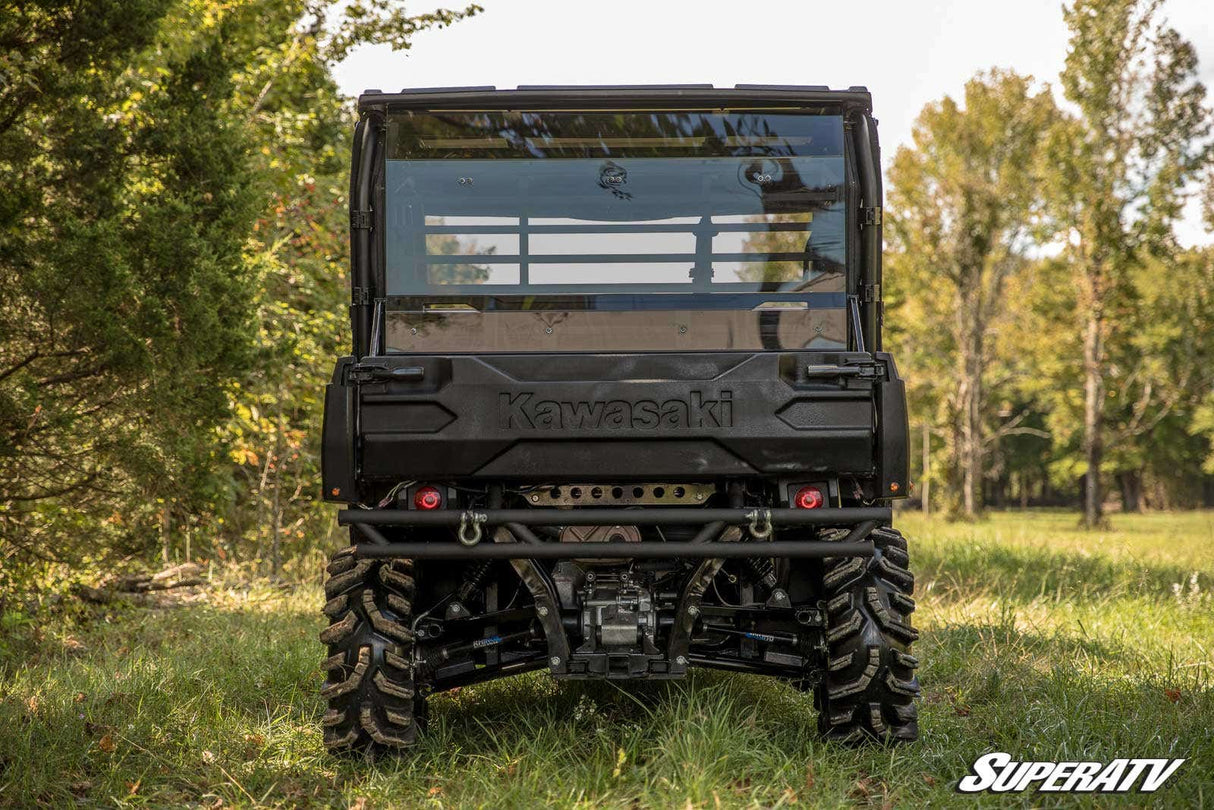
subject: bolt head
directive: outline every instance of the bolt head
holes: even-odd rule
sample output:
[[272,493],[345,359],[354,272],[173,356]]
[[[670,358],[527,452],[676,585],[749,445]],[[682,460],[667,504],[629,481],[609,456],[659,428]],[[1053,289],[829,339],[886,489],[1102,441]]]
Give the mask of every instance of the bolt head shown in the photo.
[[681,666],[685,666],[687,663],[687,657],[680,655],[676,659],[676,663]]
[[561,658],[557,656],[552,656],[549,660],[550,665],[553,667],[559,667],[561,664]]
[[536,614],[542,617],[547,616],[549,611],[547,607],[543,605],[539,605],[536,609]]
[[531,497],[531,501],[534,502],[538,502],[540,498],[538,494],[533,494]]
[[687,613],[692,616],[696,616],[699,615],[700,611],[699,607],[695,605],[690,605],[687,609]]

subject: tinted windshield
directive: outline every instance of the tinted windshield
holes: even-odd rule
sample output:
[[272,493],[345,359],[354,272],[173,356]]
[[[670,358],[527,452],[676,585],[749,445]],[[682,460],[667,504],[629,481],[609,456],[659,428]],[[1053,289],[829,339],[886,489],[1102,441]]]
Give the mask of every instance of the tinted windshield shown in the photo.
[[385,176],[385,276],[389,296],[700,293],[840,293],[845,291],[845,178],[841,116],[769,111],[549,112],[405,112],[389,116]]

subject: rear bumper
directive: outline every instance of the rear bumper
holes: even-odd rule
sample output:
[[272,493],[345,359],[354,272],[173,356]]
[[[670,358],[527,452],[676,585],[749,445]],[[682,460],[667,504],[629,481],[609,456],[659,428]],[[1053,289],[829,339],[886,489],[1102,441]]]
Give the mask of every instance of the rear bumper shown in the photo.
[[[758,557],[815,558],[850,556],[872,556],[872,545],[863,541],[876,525],[892,520],[892,509],[888,506],[809,510],[793,509],[716,508],[691,510],[675,508],[631,509],[510,509],[417,511],[413,510],[344,510],[339,513],[339,524],[356,526],[367,542],[358,545],[359,557],[468,560],[481,559],[574,559],[587,557],[586,544],[541,541],[527,527],[572,525],[599,526],[626,523],[641,526],[697,525],[702,528],[694,541],[686,542],[594,543],[593,556],[598,559],[708,559]],[[458,528],[462,540],[391,543],[378,530],[383,526],[442,527]],[[766,541],[774,527],[836,527],[850,530],[839,541]],[[725,526],[749,526],[750,539],[763,542],[724,542],[719,539]],[[491,535],[498,526],[523,542],[481,542],[481,538]]]

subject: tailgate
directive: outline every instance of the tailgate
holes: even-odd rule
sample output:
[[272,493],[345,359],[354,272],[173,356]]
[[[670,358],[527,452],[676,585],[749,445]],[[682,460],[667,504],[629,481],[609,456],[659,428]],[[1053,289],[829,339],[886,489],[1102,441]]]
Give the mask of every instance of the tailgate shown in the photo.
[[355,419],[325,418],[333,427],[353,423],[351,447],[362,480],[481,478],[547,480],[685,479],[737,475],[825,472],[866,476],[874,474],[878,449],[878,411],[882,386],[895,382],[898,398],[903,396],[892,364],[864,353],[828,352],[759,353],[494,355],[398,356],[367,358],[359,365],[347,365],[341,383],[352,396],[329,398],[350,403]]

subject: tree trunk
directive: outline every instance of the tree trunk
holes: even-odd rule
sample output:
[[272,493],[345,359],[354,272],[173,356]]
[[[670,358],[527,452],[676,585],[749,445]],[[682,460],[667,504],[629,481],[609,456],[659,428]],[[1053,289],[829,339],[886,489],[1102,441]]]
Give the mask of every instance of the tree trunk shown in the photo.
[[[282,512],[280,500],[281,482],[281,471],[276,468],[273,493],[273,503],[272,508],[273,514],[271,563],[271,578],[277,581],[281,568],[281,546]],[[276,460],[276,466],[281,463]]]
[[282,468],[282,437],[285,425],[280,412],[276,427],[273,454],[274,476],[272,502],[271,576],[274,581],[278,579],[281,567],[281,543],[282,521],[281,490]]
[[922,431],[922,481],[921,490],[922,510],[924,517],[930,517],[930,425],[925,420]]
[[1100,476],[1103,453],[1103,403],[1104,399],[1102,317],[1099,306],[1099,295],[1095,294],[1088,307],[1083,339],[1084,367],[1084,422],[1083,451],[1087,466],[1084,480],[1082,525],[1086,528],[1102,527],[1104,520]]
[[983,503],[982,490],[984,461],[982,428],[984,324],[979,311],[980,304],[974,291],[963,296],[962,331],[960,345],[958,396],[960,430],[961,504],[964,515],[972,519],[981,512]]
[[161,552],[162,562],[167,565],[170,559],[171,539],[171,517],[167,503],[161,513],[160,530]]
[[1142,496],[1143,492],[1141,472],[1135,471],[1129,471],[1117,474],[1118,484],[1121,492],[1122,510],[1128,513],[1137,513],[1142,511]]

